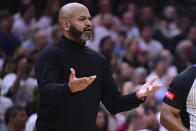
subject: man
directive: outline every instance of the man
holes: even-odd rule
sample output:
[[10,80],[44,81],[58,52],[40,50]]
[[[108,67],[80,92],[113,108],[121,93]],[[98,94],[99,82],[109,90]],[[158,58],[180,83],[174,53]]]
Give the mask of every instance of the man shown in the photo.
[[37,77],[40,94],[40,107],[36,124],[37,131],[95,131],[96,118],[99,106],[101,100],[107,109],[113,114],[123,111],[129,110],[138,106],[143,102],[145,97],[159,88],[160,88],[160,85],[152,86],[152,83],[158,78],[155,77],[149,82],[142,86],[140,90],[134,93],[124,96],[119,93],[110,73],[105,60],[103,56],[85,46],[85,42],[92,38],[92,28],[91,17],[88,10],[84,5],[77,3],[70,3],[65,5],[60,9],[59,16],[59,20],[63,29],[63,35],[62,39],[53,44],[51,44],[42,51],[38,58],[35,69]]
[[9,73],[6,75],[5,76],[2,81],[2,94],[12,99],[15,104],[25,107],[28,102],[32,96],[33,95],[33,91],[37,86],[37,82],[35,78],[30,77],[30,72],[32,68],[32,59],[28,57],[24,56],[19,56],[16,61],[17,61],[17,69],[16,73]]
[[13,16],[7,11],[1,11],[0,14],[0,30],[1,28],[0,33],[0,56],[3,57],[12,57],[15,51],[20,45],[20,41],[18,37],[13,33],[12,34],[13,20]]
[[25,125],[27,118],[25,108],[24,108],[20,106],[13,106],[11,107],[6,110],[5,117],[5,122],[7,126],[7,127],[6,131],[23,131],[24,127],[25,129]]
[[[190,130],[191,131],[196,130],[196,64],[188,68],[174,78],[163,100],[163,101],[160,120],[162,125],[165,126],[168,130],[177,131],[186,131]],[[179,119],[178,115],[180,115],[181,121]]]

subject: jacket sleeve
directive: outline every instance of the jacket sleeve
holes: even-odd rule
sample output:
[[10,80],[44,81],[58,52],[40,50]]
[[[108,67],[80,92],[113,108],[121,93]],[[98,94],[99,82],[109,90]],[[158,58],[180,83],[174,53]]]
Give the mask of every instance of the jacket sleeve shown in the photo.
[[108,67],[107,66],[105,62],[104,64],[104,77],[103,87],[102,91],[101,100],[107,109],[113,114],[119,113],[120,112],[129,110],[137,107],[146,100],[139,99],[136,95],[136,92],[131,93],[127,95],[122,95],[118,90],[117,86],[116,86],[111,74]]
[[40,98],[42,101],[49,102],[56,102],[63,99],[62,98],[62,97],[66,97],[70,95],[69,93],[68,84],[69,83],[62,83],[60,80],[61,72],[60,67],[58,61],[58,54],[52,51],[47,51],[43,52],[42,52],[38,58],[35,66],[35,70],[38,83],[38,85],[40,93]]

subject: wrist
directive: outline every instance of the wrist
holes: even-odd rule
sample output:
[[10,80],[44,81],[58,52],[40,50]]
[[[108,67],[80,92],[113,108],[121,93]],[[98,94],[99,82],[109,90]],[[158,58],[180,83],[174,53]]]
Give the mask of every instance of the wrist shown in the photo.
[[76,92],[75,89],[74,91],[72,87],[71,89],[71,87],[68,83],[67,87],[69,91],[71,94]]
[[72,91],[69,84],[68,83],[67,87],[70,93],[72,93]]
[[147,96],[141,96],[139,93],[139,89],[137,92],[136,90],[136,95],[138,99],[144,100],[146,97]]

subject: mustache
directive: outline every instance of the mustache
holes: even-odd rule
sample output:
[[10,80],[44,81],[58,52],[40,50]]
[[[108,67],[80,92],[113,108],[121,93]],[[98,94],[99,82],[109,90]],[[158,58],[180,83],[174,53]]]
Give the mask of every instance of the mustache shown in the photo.
[[83,31],[91,31],[92,33],[92,28],[88,26],[89,27],[84,27]]

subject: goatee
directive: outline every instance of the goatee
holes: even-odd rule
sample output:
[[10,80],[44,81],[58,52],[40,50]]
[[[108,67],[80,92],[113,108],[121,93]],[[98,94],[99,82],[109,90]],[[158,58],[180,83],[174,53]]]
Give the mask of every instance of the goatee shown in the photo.
[[[72,25],[70,26],[70,30],[69,30],[71,35],[76,38],[78,38],[84,41],[86,41],[92,39],[92,32],[87,33],[87,32],[84,31],[82,32],[78,30]],[[85,28],[84,29],[85,31]]]

